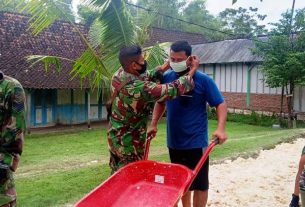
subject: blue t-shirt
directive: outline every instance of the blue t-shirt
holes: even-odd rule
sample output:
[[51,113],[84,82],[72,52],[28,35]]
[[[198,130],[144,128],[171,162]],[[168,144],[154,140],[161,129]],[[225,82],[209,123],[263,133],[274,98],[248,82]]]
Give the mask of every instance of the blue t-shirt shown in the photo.
[[[193,77],[195,83],[195,87],[193,90],[186,94],[166,102],[167,106],[167,146],[174,149],[189,149],[206,147],[208,144],[208,124],[206,107],[207,103],[211,106],[216,106],[224,102],[224,100],[214,81],[207,75],[201,72],[197,71]],[[177,74],[173,70],[169,70],[164,75],[163,83],[169,83],[179,78]]]

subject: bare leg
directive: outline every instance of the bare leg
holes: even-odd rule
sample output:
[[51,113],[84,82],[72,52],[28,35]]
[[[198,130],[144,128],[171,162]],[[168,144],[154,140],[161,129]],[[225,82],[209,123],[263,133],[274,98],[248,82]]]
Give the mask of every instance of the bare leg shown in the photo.
[[196,190],[194,191],[193,200],[193,207],[205,207],[207,203],[208,197],[208,190],[204,191]]
[[191,207],[191,191],[189,191],[184,195],[182,197],[182,201],[183,207]]

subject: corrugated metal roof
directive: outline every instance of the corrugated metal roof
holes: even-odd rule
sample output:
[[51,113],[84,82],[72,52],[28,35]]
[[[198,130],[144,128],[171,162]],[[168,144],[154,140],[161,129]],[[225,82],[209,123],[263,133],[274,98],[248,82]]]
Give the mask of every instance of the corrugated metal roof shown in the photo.
[[216,42],[200,44],[194,45],[192,46],[194,55],[198,55],[201,64],[223,63],[244,62],[259,62],[263,61],[263,58],[253,54],[251,50],[250,50],[254,45],[252,40],[244,39],[236,39],[232,40],[228,40]]

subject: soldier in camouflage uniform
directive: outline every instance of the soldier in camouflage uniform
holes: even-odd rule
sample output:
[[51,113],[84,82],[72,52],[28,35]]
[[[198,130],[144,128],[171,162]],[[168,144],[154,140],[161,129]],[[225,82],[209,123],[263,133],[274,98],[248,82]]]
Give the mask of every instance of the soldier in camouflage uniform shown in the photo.
[[22,150],[23,146],[23,133],[25,129],[25,96],[24,91],[20,83],[16,80],[7,76],[4,76],[0,70],[0,122],[1,126],[0,145],[0,207],[11,207],[16,206],[16,193],[13,176],[13,172],[16,170]]
[[108,142],[110,153],[110,166],[112,170],[112,173],[116,171],[120,168],[129,163],[143,159],[145,144],[147,133],[146,134],[148,117],[152,109],[153,103],[159,100],[171,99],[188,92],[193,89],[194,85],[192,77],[195,71],[199,66],[199,62],[193,63],[197,66],[186,75],[181,77],[177,80],[167,84],[158,84],[155,79],[160,72],[163,72],[169,68],[169,65],[164,65],[154,72],[146,71],[146,62],[142,54],[141,48],[137,46],[129,46],[121,49],[119,59],[122,66],[114,75],[112,79],[112,90],[120,88],[120,86],[124,85],[118,93],[112,104],[112,111],[109,124],[108,138]]

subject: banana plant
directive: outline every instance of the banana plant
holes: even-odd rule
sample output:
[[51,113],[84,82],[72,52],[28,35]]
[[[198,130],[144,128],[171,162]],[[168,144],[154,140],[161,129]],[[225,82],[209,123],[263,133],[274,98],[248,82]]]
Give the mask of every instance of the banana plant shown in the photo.
[[[55,67],[59,72],[62,68],[61,61],[68,61],[72,63],[71,78],[78,76],[83,80],[88,78],[93,87],[104,88],[108,88],[113,73],[119,68],[118,53],[121,47],[125,45],[136,44],[143,45],[148,38],[147,29],[152,21],[140,21],[133,17],[124,0],[83,0],[82,3],[99,12],[99,15],[90,27],[88,35],[83,34],[75,24],[73,20],[66,14],[61,9],[62,0],[22,0],[27,2],[22,9],[31,15],[29,22],[29,28],[35,36],[37,35],[57,20],[62,19],[68,20],[80,36],[87,48],[77,59],[69,59],[65,57],[51,56],[37,54],[29,56],[28,60],[34,65],[38,63],[44,63],[45,70],[49,70],[51,65],[55,65]],[[163,63],[163,61],[166,56],[164,49],[168,44],[159,44],[144,49],[146,58],[151,68]]]

